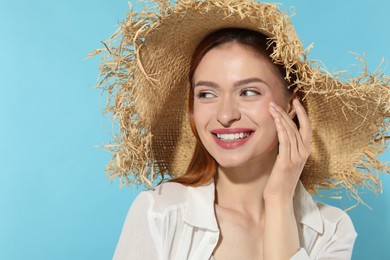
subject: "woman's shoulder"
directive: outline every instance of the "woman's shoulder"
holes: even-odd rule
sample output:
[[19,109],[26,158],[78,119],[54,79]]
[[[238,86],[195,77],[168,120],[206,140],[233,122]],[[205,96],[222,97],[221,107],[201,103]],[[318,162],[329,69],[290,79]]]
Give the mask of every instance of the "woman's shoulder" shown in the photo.
[[154,188],[146,191],[142,191],[133,202],[133,205],[142,205],[143,207],[147,207],[151,210],[156,213],[164,213],[170,210],[184,207],[187,199],[187,193],[188,187],[179,183],[171,182],[167,182],[161,184]]
[[336,231],[332,229],[338,229],[339,233],[349,234],[356,235],[356,232],[352,221],[350,217],[347,213],[347,212],[339,208],[321,202],[315,201],[320,213],[325,227],[327,227],[333,230],[333,232]]
[[325,235],[323,234],[333,235],[337,233],[340,235],[351,234],[352,236],[356,236],[354,226],[348,214],[343,210],[334,206],[323,203],[316,200],[309,194],[300,182],[296,194],[296,212],[298,220],[300,223],[304,224],[319,233]]
[[318,201],[314,201],[317,206],[323,219],[326,221],[334,223],[340,222],[338,221],[345,219],[351,221],[349,215],[343,210],[337,207],[327,204]]

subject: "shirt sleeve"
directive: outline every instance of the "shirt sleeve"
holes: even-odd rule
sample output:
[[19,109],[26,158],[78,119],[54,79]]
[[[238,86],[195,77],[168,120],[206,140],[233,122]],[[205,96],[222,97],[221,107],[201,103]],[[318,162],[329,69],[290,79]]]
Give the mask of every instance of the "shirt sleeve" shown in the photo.
[[159,259],[157,249],[150,226],[149,216],[152,205],[151,198],[147,192],[141,192],[133,202],[129,210],[113,257],[114,260],[121,260],[130,259],[134,260],[155,259]]
[[346,260],[351,259],[352,255],[353,248],[357,235],[352,222],[346,213],[340,220],[337,224],[334,233],[329,240],[325,241],[321,248],[318,252],[310,252],[310,255],[303,247],[289,259],[291,260],[330,260],[328,259],[337,260]]

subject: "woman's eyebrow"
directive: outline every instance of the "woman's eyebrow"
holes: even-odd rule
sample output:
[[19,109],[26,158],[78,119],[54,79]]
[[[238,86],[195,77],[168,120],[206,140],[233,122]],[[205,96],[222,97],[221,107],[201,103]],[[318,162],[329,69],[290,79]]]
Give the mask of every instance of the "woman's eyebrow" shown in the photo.
[[198,81],[194,86],[194,88],[198,86],[205,86],[207,87],[218,88],[218,85],[216,83],[209,81]]
[[[240,80],[234,83],[233,86],[235,88],[240,86],[252,83],[262,83],[270,87],[270,85],[265,81],[260,78],[258,78],[254,77],[256,78],[251,78]],[[194,86],[194,88],[198,86],[204,86],[209,87],[216,88],[220,87],[215,83],[211,81],[198,81]]]
[[265,81],[260,78],[249,78],[247,79],[240,80],[236,82],[235,82],[233,86],[236,87],[252,83],[259,83],[257,82],[263,83],[269,87],[271,86]]

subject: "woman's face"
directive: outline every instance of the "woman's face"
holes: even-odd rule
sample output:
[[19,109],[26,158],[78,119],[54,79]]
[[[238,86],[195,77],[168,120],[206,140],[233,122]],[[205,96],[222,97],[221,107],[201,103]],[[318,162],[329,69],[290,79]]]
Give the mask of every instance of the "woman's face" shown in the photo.
[[193,119],[201,141],[207,150],[221,167],[240,167],[252,162],[263,161],[276,156],[278,143],[275,123],[269,111],[269,102],[273,102],[287,110],[291,108],[285,93],[283,80],[272,63],[268,59],[246,46],[231,41],[209,51],[203,58],[196,69],[193,77],[194,97]]

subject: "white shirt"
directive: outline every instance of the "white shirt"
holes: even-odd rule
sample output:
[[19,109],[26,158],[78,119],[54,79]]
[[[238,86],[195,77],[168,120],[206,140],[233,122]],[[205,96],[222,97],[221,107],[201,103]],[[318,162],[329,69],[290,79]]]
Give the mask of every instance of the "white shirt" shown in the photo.
[[[153,190],[141,192],[132,204],[125,222],[113,259],[118,260],[126,259],[145,260],[182,260],[186,259],[197,260],[210,260],[214,259],[212,255],[220,235],[214,208],[214,199],[215,189],[213,181],[208,185],[197,187],[191,187],[172,182],[168,182],[160,185]],[[343,211],[334,207],[314,201],[309,193],[304,188],[299,181],[294,198],[294,210],[297,221],[301,248],[291,259],[295,260],[318,259],[351,259],[352,249],[357,235],[349,216]]]

